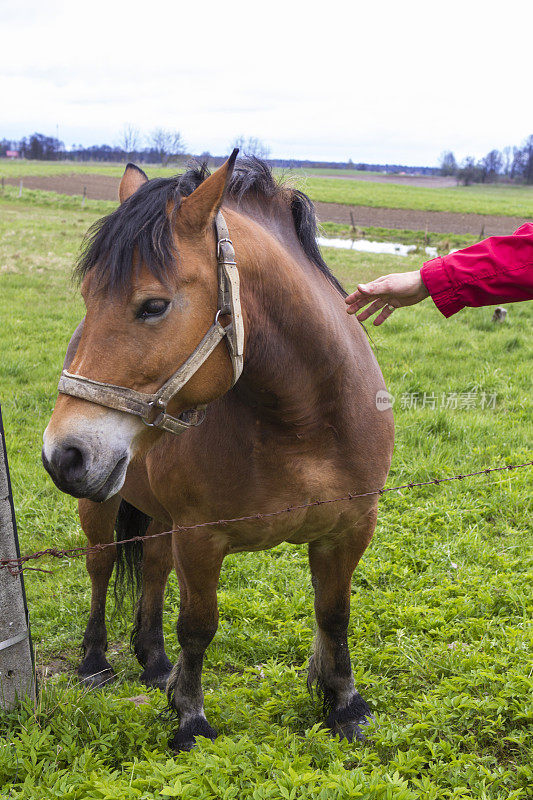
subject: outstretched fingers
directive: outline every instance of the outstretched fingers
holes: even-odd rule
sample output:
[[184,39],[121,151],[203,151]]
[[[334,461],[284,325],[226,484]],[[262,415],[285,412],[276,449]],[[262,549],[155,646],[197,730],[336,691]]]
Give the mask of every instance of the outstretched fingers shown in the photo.
[[[366,308],[357,315],[357,320],[363,321],[378,311],[386,305],[386,300],[381,298],[371,303],[371,305],[367,308]],[[366,303],[370,302],[371,298],[366,299]]]
[[390,293],[390,287],[386,276],[383,276],[367,284],[359,284],[355,292],[344,299],[348,307],[346,311],[350,314],[354,314],[362,308],[373,301],[382,301],[382,305],[386,302]]
[[357,318],[362,321],[381,310],[379,316],[375,319],[374,324],[379,325],[389,317],[395,308],[412,305],[420,302],[430,295],[422,280],[420,270],[393,274],[380,277],[366,284],[359,284],[356,291],[345,298],[348,314],[355,314],[360,311]]
[[[373,323],[376,327],[380,325],[392,314],[396,307],[387,303],[383,308],[381,312],[375,319]],[[361,318],[359,314],[358,319]]]

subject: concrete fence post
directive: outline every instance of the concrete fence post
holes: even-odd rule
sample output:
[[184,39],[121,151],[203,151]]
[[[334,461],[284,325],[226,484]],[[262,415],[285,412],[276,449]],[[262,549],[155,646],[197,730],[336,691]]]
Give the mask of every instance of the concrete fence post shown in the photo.
[[[0,570],[0,709],[9,710],[17,704],[18,700],[26,697],[35,698],[35,683],[33,653],[29,625],[29,619],[24,586],[23,575],[12,576],[6,568]],[[2,417],[0,406],[0,558],[18,558],[20,555],[5,441]]]

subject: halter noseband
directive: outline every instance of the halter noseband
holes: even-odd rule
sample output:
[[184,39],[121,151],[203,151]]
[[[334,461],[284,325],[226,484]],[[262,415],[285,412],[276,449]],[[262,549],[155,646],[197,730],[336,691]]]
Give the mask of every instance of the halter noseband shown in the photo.
[[[215,227],[217,242],[216,248],[218,267],[218,309],[214,323],[189,357],[163,385],[155,394],[144,393],[125,387],[97,381],[63,370],[58,387],[59,392],[110,408],[139,416],[146,425],[179,434],[201,423],[206,415],[204,409],[193,409],[183,412],[177,417],[169,415],[166,410],[168,403],[200,368],[225,336],[233,369],[233,386],[241,375],[243,367],[244,329],[240,299],[239,275],[235,259],[235,253],[223,215],[219,210],[215,218]],[[225,327],[218,321],[221,314],[231,317],[230,323]]]

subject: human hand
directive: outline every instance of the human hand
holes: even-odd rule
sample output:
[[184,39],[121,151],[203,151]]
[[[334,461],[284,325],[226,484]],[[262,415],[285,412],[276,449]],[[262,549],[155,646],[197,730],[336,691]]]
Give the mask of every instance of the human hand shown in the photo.
[[358,320],[363,321],[381,309],[381,313],[376,317],[373,324],[377,326],[381,324],[391,315],[395,308],[413,305],[428,297],[429,293],[422,280],[420,270],[387,275],[365,284],[359,284],[356,291],[344,299],[348,306],[347,310],[348,314],[354,314],[370,303],[372,304],[357,316]]

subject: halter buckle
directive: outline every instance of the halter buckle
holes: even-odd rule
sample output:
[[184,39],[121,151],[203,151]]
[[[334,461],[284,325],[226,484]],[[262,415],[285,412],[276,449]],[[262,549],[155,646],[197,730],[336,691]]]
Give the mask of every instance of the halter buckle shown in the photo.
[[[217,242],[217,260],[221,261],[221,245],[225,243],[230,245],[233,249],[233,244],[231,239],[227,237],[223,237],[225,238],[218,239]],[[227,263],[233,263],[231,264],[237,263],[233,261],[231,262],[224,262]]]

